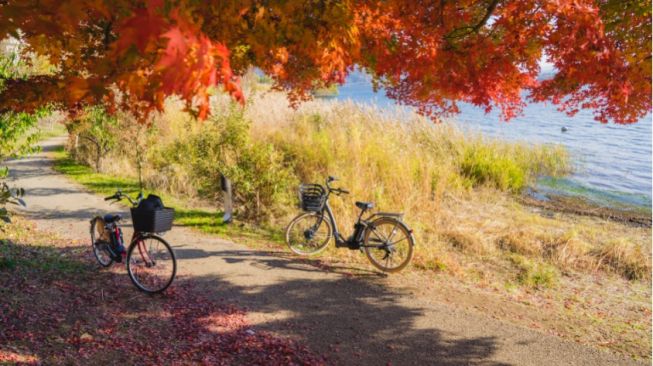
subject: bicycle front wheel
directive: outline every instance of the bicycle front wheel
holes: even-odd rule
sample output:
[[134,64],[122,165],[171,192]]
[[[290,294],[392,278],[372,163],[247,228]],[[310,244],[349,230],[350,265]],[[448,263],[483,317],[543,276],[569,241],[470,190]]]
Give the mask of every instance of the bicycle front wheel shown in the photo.
[[385,272],[398,272],[407,266],[412,258],[414,246],[414,241],[410,230],[400,221],[391,217],[381,217],[370,224],[365,233],[363,246],[367,257],[375,267]]
[[328,219],[321,214],[314,212],[302,214],[291,221],[286,231],[286,242],[291,251],[299,255],[313,255],[322,252],[326,247],[331,237],[331,226]]
[[145,235],[132,242],[128,250],[127,257],[127,270],[130,278],[136,287],[142,291],[149,293],[160,293],[170,286],[173,281],[176,274],[177,265],[175,256],[173,251],[169,244],[163,239],[155,235]]

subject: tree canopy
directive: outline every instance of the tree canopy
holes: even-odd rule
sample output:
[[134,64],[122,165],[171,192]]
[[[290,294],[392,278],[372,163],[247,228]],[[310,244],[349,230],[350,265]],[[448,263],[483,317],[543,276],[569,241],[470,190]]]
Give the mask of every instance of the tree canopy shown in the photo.
[[[162,109],[165,98],[174,94],[186,101],[188,108],[204,119],[209,112],[209,96],[220,86],[238,100],[244,100],[237,78],[253,65],[273,78],[276,88],[287,91],[292,103],[308,98],[313,87],[341,83],[356,66],[371,74],[376,85],[384,88],[390,97],[436,119],[457,112],[462,101],[488,109],[499,108],[507,120],[518,114],[527,100],[551,101],[571,115],[581,108],[591,108],[600,122],[633,123],[651,110],[651,1],[591,0],[359,0],[253,0],[231,1],[139,0],[0,0],[0,39],[11,36],[25,42],[24,57],[34,53],[48,57],[56,71],[31,77],[5,78],[0,97],[0,112],[33,111],[47,103],[73,111],[98,103],[124,108],[143,118],[152,111]],[[538,79],[542,59],[556,66],[552,77]]]

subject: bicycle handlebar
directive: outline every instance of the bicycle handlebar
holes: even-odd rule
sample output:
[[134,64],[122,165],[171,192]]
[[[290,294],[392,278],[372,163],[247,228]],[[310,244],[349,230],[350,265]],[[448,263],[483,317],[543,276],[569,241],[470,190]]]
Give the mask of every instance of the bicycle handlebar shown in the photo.
[[347,194],[351,193],[347,190],[339,188],[333,188],[330,186],[330,182],[336,181],[338,179],[336,177],[330,176],[326,179],[326,185],[329,191],[338,194]]
[[114,195],[107,197],[104,198],[105,201],[114,200],[120,201],[124,198],[128,199],[129,202],[134,206],[138,205],[143,198],[143,194],[141,191],[135,200],[130,197],[129,196],[124,194],[119,190]]
[[114,195],[107,197],[104,198],[105,201],[108,201],[114,199],[118,199],[118,200],[120,199],[117,194],[114,194]]

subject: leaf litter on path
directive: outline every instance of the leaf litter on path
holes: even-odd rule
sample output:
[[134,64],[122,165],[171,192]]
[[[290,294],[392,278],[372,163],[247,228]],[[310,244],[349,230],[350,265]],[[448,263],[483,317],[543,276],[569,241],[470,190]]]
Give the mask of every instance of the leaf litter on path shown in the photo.
[[[0,269],[0,364],[73,364],[78,365],[101,364],[162,364],[185,365],[190,364],[223,365],[243,364],[250,365],[321,365],[329,363],[325,357],[312,352],[299,342],[254,329],[247,321],[246,312],[225,300],[211,301],[188,280],[180,279],[162,295],[151,296],[140,293],[132,286],[122,268],[102,272],[95,266],[85,248],[30,230],[28,222],[20,221],[15,228],[4,228],[0,254],[7,257],[15,266]],[[29,236],[19,231],[29,231]]]

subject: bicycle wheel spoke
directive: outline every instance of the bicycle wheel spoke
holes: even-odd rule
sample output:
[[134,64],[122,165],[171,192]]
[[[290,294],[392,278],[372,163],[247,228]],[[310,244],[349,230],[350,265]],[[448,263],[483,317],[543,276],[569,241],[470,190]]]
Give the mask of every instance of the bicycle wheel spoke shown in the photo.
[[314,254],[320,251],[326,246],[331,235],[331,228],[326,219],[316,214],[309,214],[299,217],[292,222],[288,228],[286,234],[286,241],[291,250],[298,254]]
[[388,238],[388,242],[390,242],[391,241],[393,236],[395,235],[397,227],[398,227],[398,223],[395,223],[395,224],[391,232],[389,237]]
[[174,277],[176,270],[175,260],[170,248],[157,238],[151,237],[144,239],[136,244],[130,251],[129,256],[129,267],[130,275],[137,286],[147,292],[158,292],[163,290],[170,284]]
[[[377,237],[380,240],[385,243],[386,242],[388,241],[385,235],[381,235],[379,233],[379,230],[376,230],[379,228],[373,228],[372,231]],[[381,236],[382,236],[384,237],[382,238]]]
[[390,244],[390,245],[394,245],[408,239],[407,235],[406,237],[405,235],[403,238],[397,241]]
[[[412,241],[409,234],[401,223],[394,219],[382,218],[375,222],[374,228],[369,231],[366,238],[366,245],[364,248],[369,259],[378,268],[385,271],[393,272],[402,269],[410,260],[412,256]],[[370,245],[377,240],[381,242],[380,245]]]

